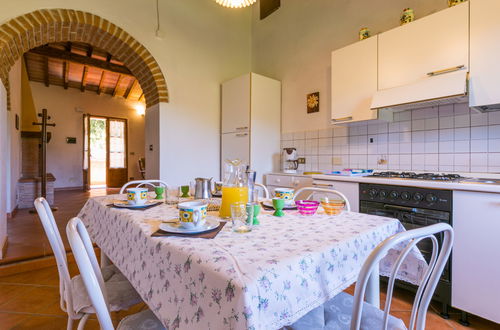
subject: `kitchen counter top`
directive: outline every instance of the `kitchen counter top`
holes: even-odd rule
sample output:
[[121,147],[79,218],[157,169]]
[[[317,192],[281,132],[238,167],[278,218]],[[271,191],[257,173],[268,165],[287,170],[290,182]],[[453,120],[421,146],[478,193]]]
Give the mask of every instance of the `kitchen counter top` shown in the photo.
[[[323,175],[314,175],[312,176],[314,180],[325,180],[334,181],[353,182],[404,186],[419,187],[423,188],[455,190],[466,191],[472,191],[496,193],[500,193],[500,181],[496,181],[495,183],[480,183],[474,182],[472,178],[469,182],[452,182],[440,181],[418,180],[391,178],[369,177],[360,177],[338,176],[321,174]],[[483,176],[487,177],[487,174]]]
[[[286,176],[303,177],[311,177],[313,176],[309,174],[297,173],[292,174],[292,173],[274,172],[270,172],[272,173],[266,173],[266,175],[273,175]],[[321,175],[323,175],[322,173]]]

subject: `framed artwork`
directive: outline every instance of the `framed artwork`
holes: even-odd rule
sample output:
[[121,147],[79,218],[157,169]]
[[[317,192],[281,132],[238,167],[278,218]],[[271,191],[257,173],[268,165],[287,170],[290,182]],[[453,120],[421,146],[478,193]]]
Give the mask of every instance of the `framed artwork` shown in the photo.
[[15,126],[16,130],[19,130],[19,117],[17,113],[15,116]]
[[307,94],[307,113],[314,113],[319,112],[319,92],[315,92],[313,93]]

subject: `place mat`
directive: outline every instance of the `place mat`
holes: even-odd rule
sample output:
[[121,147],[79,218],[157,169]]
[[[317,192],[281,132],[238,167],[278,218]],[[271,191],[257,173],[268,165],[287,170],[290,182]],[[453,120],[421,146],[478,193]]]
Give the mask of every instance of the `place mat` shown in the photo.
[[111,208],[120,209],[135,210],[139,210],[144,211],[151,208],[155,207],[162,204],[164,202],[158,201],[160,202],[143,207],[139,208],[135,207],[119,207],[114,205],[113,203],[105,205]]
[[212,239],[216,237],[217,235],[222,229],[225,226],[226,222],[220,222],[219,226],[210,231],[201,233],[193,234],[172,233],[163,231],[164,230],[159,229],[150,236],[152,237],[167,237],[171,236],[184,237],[199,238]]

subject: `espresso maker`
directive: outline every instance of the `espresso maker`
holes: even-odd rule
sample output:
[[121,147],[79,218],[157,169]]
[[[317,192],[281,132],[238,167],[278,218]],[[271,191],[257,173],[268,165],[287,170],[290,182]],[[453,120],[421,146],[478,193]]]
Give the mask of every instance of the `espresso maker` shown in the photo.
[[298,157],[296,148],[284,148],[282,152],[283,172],[284,173],[293,174],[297,173],[298,163]]

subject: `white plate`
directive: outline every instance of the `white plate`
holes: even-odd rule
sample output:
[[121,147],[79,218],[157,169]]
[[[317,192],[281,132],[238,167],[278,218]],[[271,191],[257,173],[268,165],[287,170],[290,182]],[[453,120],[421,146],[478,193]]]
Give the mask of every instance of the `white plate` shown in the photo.
[[121,202],[116,201],[112,204],[116,207],[123,208],[143,208],[147,207],[161,203],[161,201],[155,200],[148,200],[142,205],[132,205],[127,203],[129,202],[125,201],[119,201]]
[[191,229],[186,229],[181,227],[179,223],[164,223],[160,224],[160,229],[166,232],[172,233],[193,234],[201,233],[209,231],[214,229],[218,227],[220,222],[219,220],[215,219],[207,219],[204,225],[200,226],[199,228]]
[[[283,209],[285,210],[292,210],[297,208],[294,201],[292,201],[287,204],[286,202]],[[273,200],[264,200],[266,201],[262,201],[262,204],[267,207],[274,208],[272,201]]]

